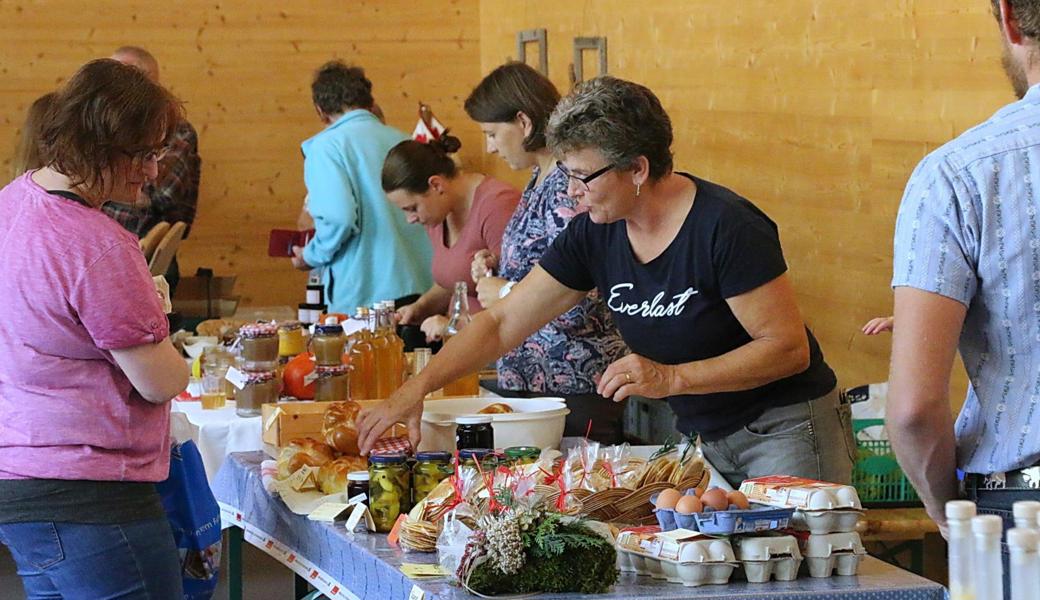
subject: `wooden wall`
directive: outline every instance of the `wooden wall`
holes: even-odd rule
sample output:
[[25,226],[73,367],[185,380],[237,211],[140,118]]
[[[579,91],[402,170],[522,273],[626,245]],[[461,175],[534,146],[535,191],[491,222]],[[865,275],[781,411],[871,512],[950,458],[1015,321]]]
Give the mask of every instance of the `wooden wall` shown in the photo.
[[[803,313],[844,386],[887,379],[890,336],[866,337],[857,330],[871,316],[891,314],[891,238],[901,191],[914,165],[927,153],[1013,99],[999,66],[1000,38],[986,1],[910,0],[744,0],[735,4],[701,0],[659,0],[634,6],[623,0],[482,0],[481,5],[481,64],[484,73],[515,54],[515,32],[522,29],[547,28],[550,76],[562,91],[568,88],[573,36],[608,36],[610,73],[646,84],[658,94],[674,121],[676,166],[731,187],[765,209],[778,224]],[[485,160],[486,167],[520,182],[496,160]],[[963,398],[964,377],[955,376],[953,398]],[[593,61],[584,61],[587,74]]]
[[364,66],[389,123],[409,132],[416,122],[419,99],[431,105],[440,119],[454,128],[463,141],[462,160],[481,160],[480,131],[467,120],[460,104],[479,76],[479,6],[477,0],[442,0],[418,3],[401,0],[302,0],[295,2],[216,2],[197,0],[155,2],[96,0],[91,2],[4,0],[0,5],[0,168],[5,176],[25,108],[38,96],[51,90],[88,59],[108,55],[119,45],[132,44],[149,48],[160,61],[163,82],[186,102],[188,116],[199,131],[203,170],[199,210],[195,226],[181,253],[182,273],[193,273],[197,266],[211,266],[219,273],[237,273],[244,305],[294,305],[303,300],[303,275],[292,270],[287,261],[267,258],[267,232],[274,227],[293,227],[305,193],[299,143],[321,129],[310,100],[310,79],[315,68],[333,57]]

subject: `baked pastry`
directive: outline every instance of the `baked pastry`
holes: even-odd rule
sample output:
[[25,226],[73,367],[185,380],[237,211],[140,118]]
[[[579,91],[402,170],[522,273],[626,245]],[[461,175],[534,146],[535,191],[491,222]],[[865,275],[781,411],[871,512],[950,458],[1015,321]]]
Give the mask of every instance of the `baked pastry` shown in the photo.
[[478,414],[503,414],[512,413],[515,411],[507,404],[499,402],[488,405],[479,411]]
[[318,485],[322,492],[327,495],[344,492],[347,486],[347,475],[351,472],[356,471],[367,470],[367,459],[359,456],[342,456],[322,465],[318,474]]
[[277,461],[278,478],[283,479],[287,478],[304,466],[319,467],[334,459],[335,453],[331,447],[324,443],[312,438],[298,438],[293,440],[280,451]]
[[357,402],[351,401],[332,403],[326,411],[323,418],[322,433],[326,443],[340,453],[351,455],[359,455],[357,423],[356,419],[361,407]]

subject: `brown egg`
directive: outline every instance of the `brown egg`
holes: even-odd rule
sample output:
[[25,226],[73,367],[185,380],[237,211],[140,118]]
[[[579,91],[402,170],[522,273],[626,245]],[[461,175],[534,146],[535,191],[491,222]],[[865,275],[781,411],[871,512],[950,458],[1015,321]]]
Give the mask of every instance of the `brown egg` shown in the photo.
[[742,492],[734,490],[728,493],[727,497],[730,504],[735,505],[738,509],[745,510],[750,507],[748,499]]
[[703,509],[703,504],[697,496],[693,495],[683,495],[678,501],[675,508],[676,511],[683,514],[687,514],[700,513]]
[[704,507],[710,507],[716,510],[726,510],[729,505],[729,501],[727,497],[726,491],[720,488],[711,488],[704,492],[700,499],[703,503]]
[[656,507],[662,509],[674,509],[682,494],[676,489],[666,489],[661,492],[657,498]]

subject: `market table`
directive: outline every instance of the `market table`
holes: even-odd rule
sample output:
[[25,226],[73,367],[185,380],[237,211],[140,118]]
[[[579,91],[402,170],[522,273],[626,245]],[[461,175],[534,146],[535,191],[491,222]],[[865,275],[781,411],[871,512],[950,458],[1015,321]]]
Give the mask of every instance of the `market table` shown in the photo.
[[[280,500],[271,497],[263,488],[260,478],[260,463],[266,456],[261,452],[230,454],[212,484],[227,525],[231,525],[229,555],[229,587],[231,600],[239,600],[242,596],[240,560],[242,539],[262,549],[333,600],[404,600],[419,597],[440,600],[471,599],[475,597],[441,580],[409,580],[399,569],[402,562],[431,563],[436,561],[436,554],[406,553],[388,544],[384,534],[347,533],[342,525],[316,522],[290,512]],[[630,574],[622,574],[617,584],[609,594],[589,596],[606,600],[671,600],[681,598],[803,600],[822,598],[853,600],[944,600],[946,592],[942,586],[867,556],[862,562],[859,576],[818,579],[801,578],[795,581],[758,584],[735,581],[727,585],[691,588]],[[546,594],[538,597],[547,599],[582,598],[577,594]]]
[[171,408],[171,431],[174,438],[180,443],[190,439],[194,441],[202,457],[208,481],[212,482],[228,454],[238,452],[258,451],[262,449],[261,431],[261,417],[239,417],[235,412],[235,401],[228,401],[224,408],[212,410],[203,410],[199,401],[173,401]]

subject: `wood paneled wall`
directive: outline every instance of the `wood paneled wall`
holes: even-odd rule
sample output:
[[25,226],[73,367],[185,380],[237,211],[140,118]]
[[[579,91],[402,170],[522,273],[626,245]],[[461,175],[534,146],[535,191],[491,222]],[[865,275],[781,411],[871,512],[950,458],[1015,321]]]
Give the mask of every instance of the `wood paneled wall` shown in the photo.
[[[723,184],[750,198],[777,221],[804,317],[819,338],[843,386],[887,379],[890,336],[866,337],[857,332],[869,317],[891,314],[891,242],[895,217],[904,184],[916,163],[928,152],[984,118],[1013,98],[999,66],[1000,42],[988,0],[878,0],[867,2],[839,0],[744,0],[733,4],[702,0],[662,0],[636,5],[622,0],[482,0],[481,5],[481,64],[485,73],[515,53],[515,33],[522,29],[547,28],[550,76],[562,91],[568,89],[573,36],[608,36],[610,73],[648,85],[657,93],[674,121],[676,166]],[[519,183],[524,177],[509,173],[497,160],[486,160],[485,166]],[[964,377],[955,377],[953,398],[963,398]],[[585,71],[594,73],[593,60],[585,60]]]
[[482,159],[480,131],[466,119],[460,104],[479,76],[479,0],[442,0],[418,3],[401,0],[302,0],[295,2],[222,2],[179,0],[175,2],[32,0],[0,1],[0,169],[6,177],[14,144],[28,105],[38,96],[52,90],[87,60],[108,55],[121,44],[146,46],[160,61],[162,81],[185,102],[190,119],[199,132],[203,168],[198,220],[181,252],[182,273],[193,273],[197,266],[211,266],[219,273],[237,273],[244,305],[294,305],[303,300],[304,276],[292,270],[287,260],[266,257],[267,233],[272,227],[293,227],[305,194],[299,142],[321,130],[311,102],[310,83],[314,68],[335,57],[364,66],[389,123],[409,133],[415,124],[419,99],[431,105],[438,117],[463,139],[462,161]]

